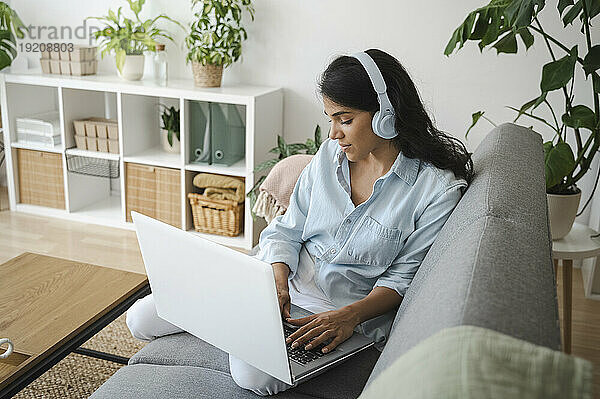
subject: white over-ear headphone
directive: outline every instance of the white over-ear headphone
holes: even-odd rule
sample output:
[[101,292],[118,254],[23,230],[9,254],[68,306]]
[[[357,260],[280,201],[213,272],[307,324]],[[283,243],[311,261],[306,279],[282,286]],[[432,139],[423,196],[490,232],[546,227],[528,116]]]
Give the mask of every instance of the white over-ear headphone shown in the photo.
[[365,52],[360,52],[352,55],[355,58],[362,64],[370,79],[374,89],[377,94],[380,106],[380,110],[375,113],[372,120],[372,128],[375,134],[385,139],[390,139],[397,136],[395,129],[395,115],[393,107],[386,93],[387,88],[381,72],[372,58]]

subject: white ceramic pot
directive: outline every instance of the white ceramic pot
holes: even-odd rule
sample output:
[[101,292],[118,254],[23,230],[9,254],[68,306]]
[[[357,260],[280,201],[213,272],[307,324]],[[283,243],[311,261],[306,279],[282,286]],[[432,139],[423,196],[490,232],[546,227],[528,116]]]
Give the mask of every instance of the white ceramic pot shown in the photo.
[[118,72],[120,77],[124,79],[133,81],[142,79],[144,73],[144,69],[145,55],[126,55],[125,60],[122,71]]
[[547,194],[548,207],[552,240],[557,240],[563,238],[569,233],[575,220],[581,197],[581,190],[576,194],[569,194],[565,195],[553,194]]
[[160,136],[161,134],[161,143],[164,150],[164,151],[177,154],[180,153],[180,142],[177,138],[177,137],[174,132],[173,135],[173,144],[172,148],[169,144],[168,139],[168,131],[164,129],[161,129]]

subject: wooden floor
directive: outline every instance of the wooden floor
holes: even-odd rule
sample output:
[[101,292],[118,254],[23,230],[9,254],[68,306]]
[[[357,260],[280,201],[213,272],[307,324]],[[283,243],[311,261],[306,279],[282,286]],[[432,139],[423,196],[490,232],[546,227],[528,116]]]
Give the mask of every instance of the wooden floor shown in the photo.
[[[32,252],[100,265],[133,272],[144,273],[144,267],[135,232],[127,230],[69,221],[64,219],[44,217],[2,210],[0,214],[0,264],[24,252]],[[0,187],[0,207],[8,206],[6,188]]]
[[[594,371],[594,398],[600,398],[600,301],[585,298],[584,294],[581,270],[573,268],[572,323],[572,354],[589,360],[593,363]],[[562,318],[562,284],[561,271],[559,266],[558,276],[558,290],[559,310]]]
[[[25,214],[1,210],[8,202],[5,188],[0,188],[0,264],[26,251],[111,267],[122,270],[144,273],[144,267],[134,231],[124,230]],[[600,302],[584,298],[581,272],[578,268],[573,271],[573,310],[572,347],[573,355],[585,358],[594,363],[594,390],[596,398],[600,398]],[[559,305],[562,301],[561,296],[562,283],[559,269],[558,289]]]

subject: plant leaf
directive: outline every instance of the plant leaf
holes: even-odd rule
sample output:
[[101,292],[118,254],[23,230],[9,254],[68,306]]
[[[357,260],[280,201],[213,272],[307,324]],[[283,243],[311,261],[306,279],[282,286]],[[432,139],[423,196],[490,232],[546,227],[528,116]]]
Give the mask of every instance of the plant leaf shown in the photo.
[[595,72],[593,73],[594,85],[594,92],[596,93],[600,93],[600,75],[597,75],[599,74]]
[[[539,121],[551,127],[552,127],[546,120],[542,118],[532,114],[531,113],[523,112],[523,114],[531,118]],[[509,106],[506,107],[516,112],[520,112],[520,110],[516,108]]]
[[254,172],[259,172],[271,168],[281,160],[279,159],[272,159],[262,163],[255,167]]
[[124,64],[126,55],[126,51],[124,49],[118,48],[120,49],[116,49],[116,65],[118,70],[122,73],[122,71]]
[[497,54],[502,53],[513,53],[511,54],[517,53],[517,44],[516,37],[515,33],[511,31],[495,43],[493,46],[497,50]]
[[559,0],[558,5],[559,15],[562,15],[566,7],[571,6],[574,4],[573,0]]
[[583,5],[582,0],[578,0],[569,10],[563,17],[563,23],[565,27],[569,24],[573,22],[580,14],[583,10]]
[[530,48],[534,43],[534,37],[531,33],[528,28],[524,27],[519,30],[518,33],[526,47],[526,50]]
[[279,135],[278,134],[277,142],[279,150],[280,156],[281,156],[285,157],[287,153],[287,147],[285,142],[283,138]]
[[574,46],[571,50],[569,55],[567,55],[562,58],[547,64],[543,66],[542,75],[540,86],[542,92],[548,92],[564,87],[573,77],[575,63],[577,59],[577,46]]
[[289,155],[294,155],[299,153],[299,151],[306,150],[307,148],[307,146],[305,144],[301,143],[294,143],[296,144],[291,144],[287,146]]
[[544,101],[546,97],[546,93],[545,92],[540,95],[540,96],[535,98],[524,104],[521,107],[518,111],[518,114],[513,121],[514,122],[515,122],[527,111],[531,108],[535,109],[538,106]]
[[596,45],[591,47],[588,53],[585,57],[583,61],[583,68],[585,72],[586,76],[599,69],[600,67],[600,45]]
[[555,146],[553,146],[551,141],[544,143],[545,163],[546,185],[546,190],[560,183],[564,177],[568,175],[575,167],[575,161],[573,153],[570,146],[562,140]]
[[463,46],[467,40],[480,40],[479,45],[480,49],[493,42],[497,39],[499,35],[509,30],[509,27],[505,24],[503,13],[506,7],[510,4],[512,0],[493,0],[487,5],[477,9],[469,13],[461,25],[455,29],[451,38],[445,48],[444,55],[450,55],[458,45],[459,51]]
[[594,129],[596,122],[596,115],[591,109],[584,105],[578,105],[571,108],[570,113],[565,113],[562,117],[562,121],[568,126],[576,129],[581,128],[585,128],[590,130]]
[[467,130],[465,134],[465,138],[467,137],[470,131],[476,124],[483,115],[484,115],[485,111],[477,111],[477,112],[472,114],[472,122],[470,126]]
[[600,1],[596,0],[585,0],[585,4],[587,9],[588,15],[590,20],[600,13]]
[[317,148],[319,148],[322,143],[321,130],[320,126],[317,124],[315,129],[314,136],[314,141]]
[[532,23],[533,17],[543,9],[545,5],[545,0],[514,0],[505,8],[504,14],[508,19],[510,26],[517,29],[528,26]]

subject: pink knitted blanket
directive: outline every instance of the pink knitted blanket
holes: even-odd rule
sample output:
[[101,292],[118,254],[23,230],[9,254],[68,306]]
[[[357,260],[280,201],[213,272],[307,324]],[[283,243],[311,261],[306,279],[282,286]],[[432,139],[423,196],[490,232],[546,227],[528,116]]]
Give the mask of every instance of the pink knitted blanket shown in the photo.
[[277,163],[269,173],[259,189],[260,191],[259,198],[257,202],[258,208],[262,208],[264,214],[259,216],[282,214],[289,206],[289,200],[295,185],[302,171],[314,156],[298,154],[286,158]]

